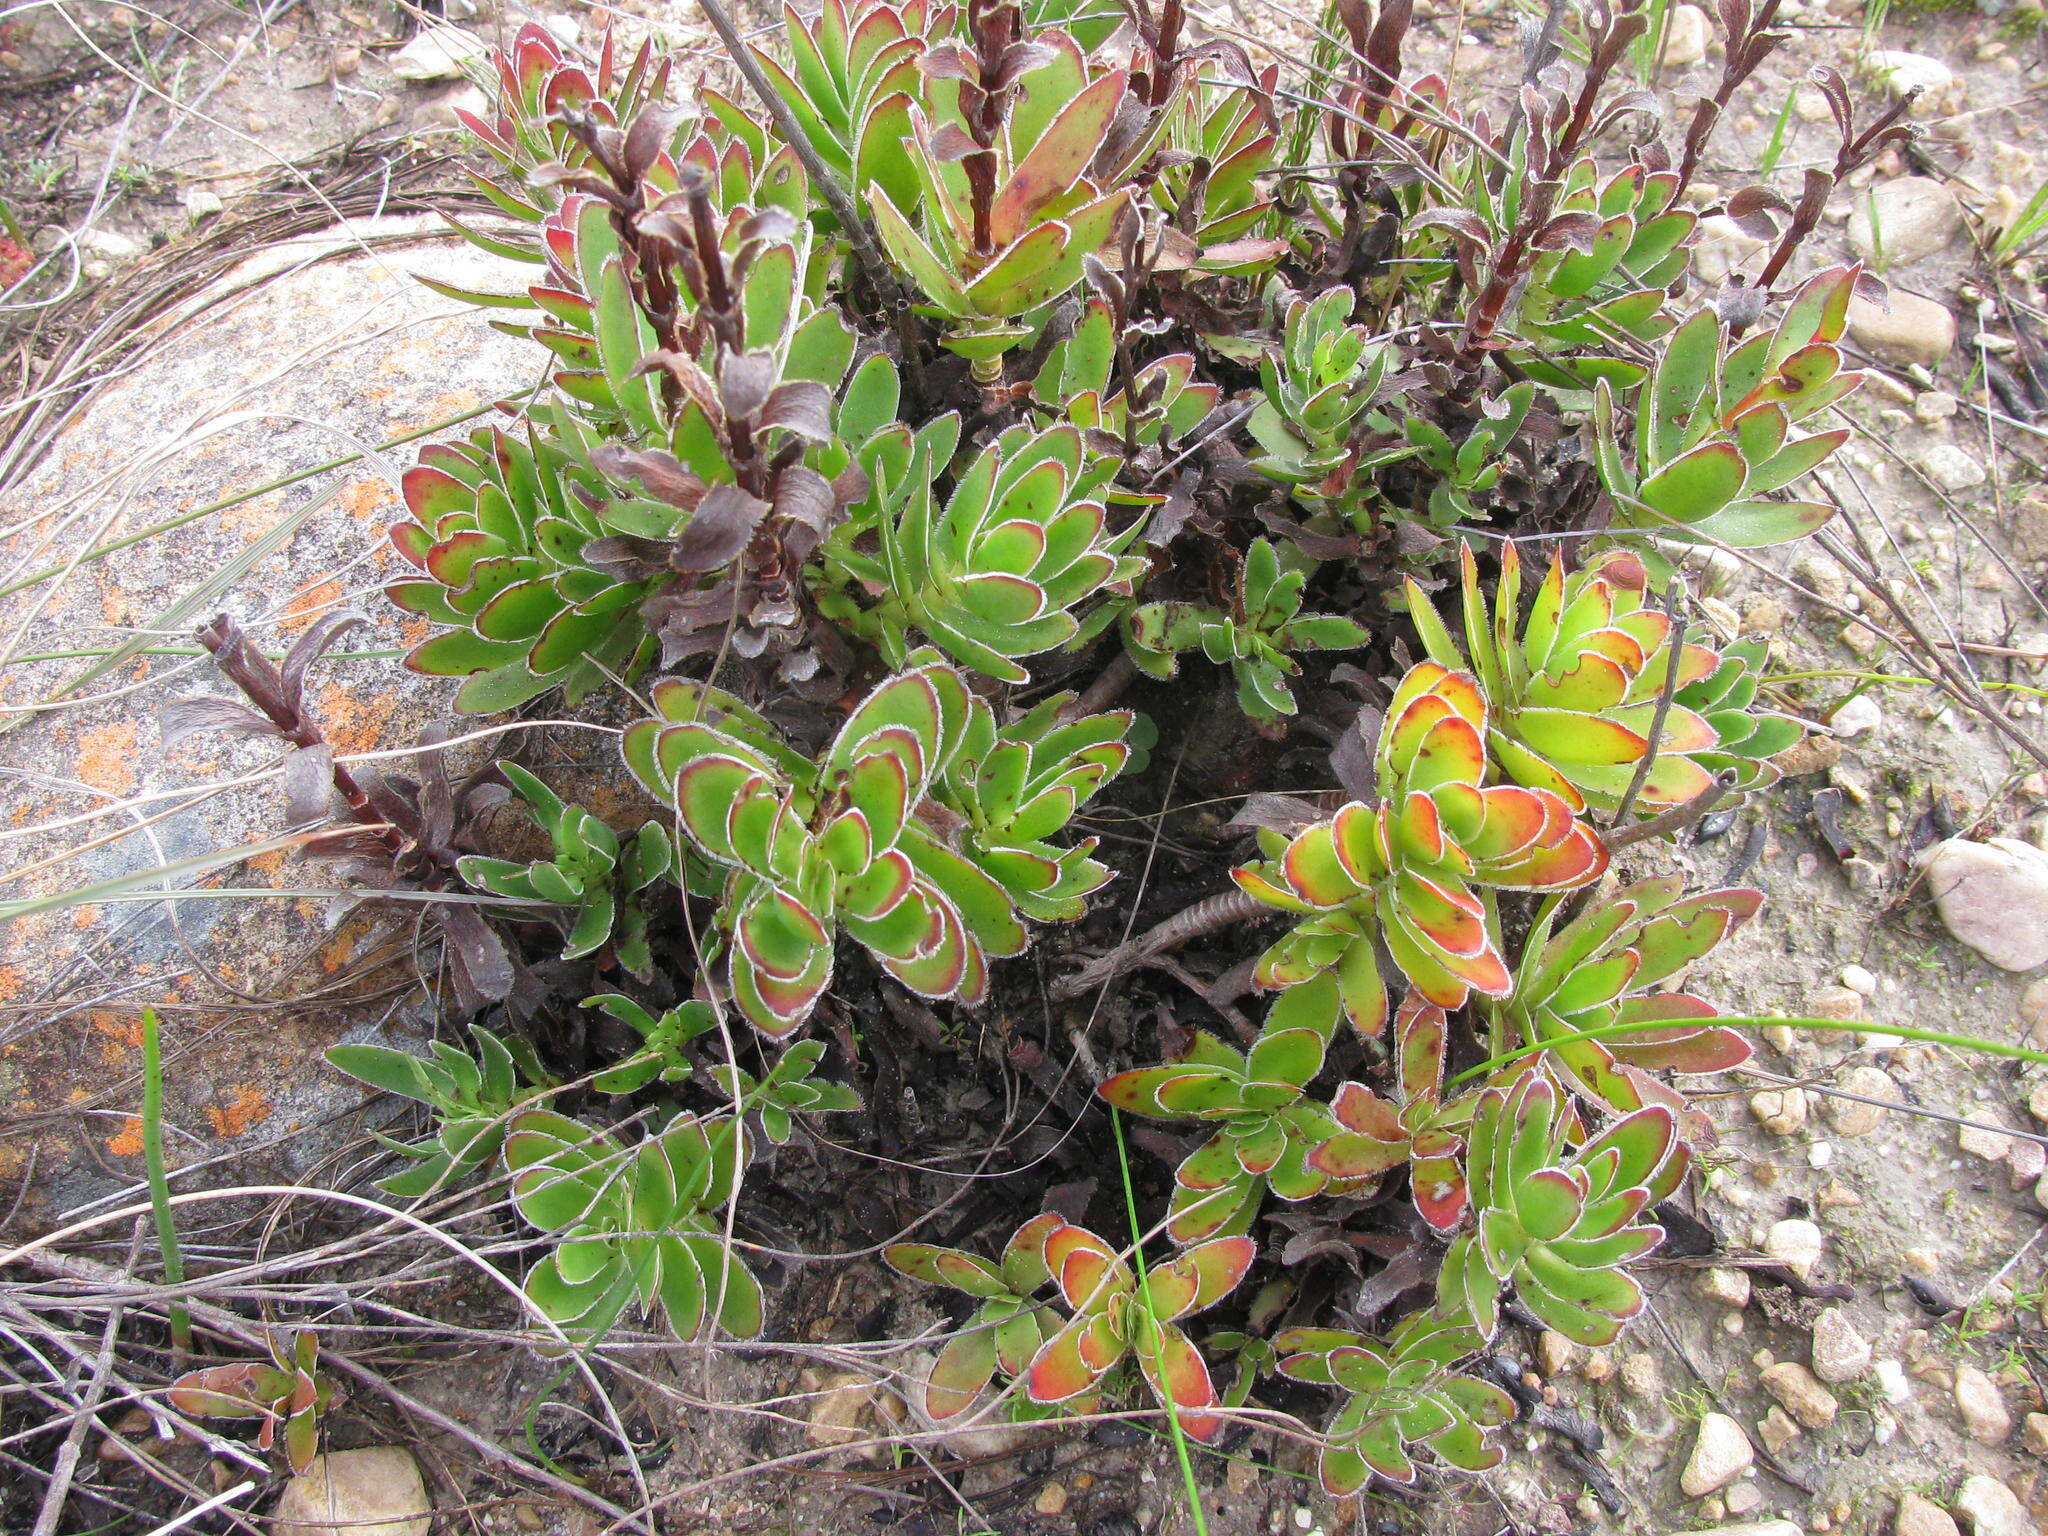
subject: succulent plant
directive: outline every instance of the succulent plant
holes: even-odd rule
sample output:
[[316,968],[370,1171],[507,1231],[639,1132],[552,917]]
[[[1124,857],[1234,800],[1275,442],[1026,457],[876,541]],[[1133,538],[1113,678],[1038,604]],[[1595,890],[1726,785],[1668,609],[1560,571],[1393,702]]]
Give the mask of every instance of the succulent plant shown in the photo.
[[1219,385],[1193,379],[1197,361],[1191,353],[1180,352],[1132,366],[1127,377],[1122,370],[1128,359],[1110,302],[1092,298],[1071,334],[1052,344],[1032,383],[1032,399],[1039,408],[1079,429],[1088,453],[1147,464],[1155,462],[1163,448],[1184,438],[1214,409],[1221,392]]
[[979,1399],[999,1371],[1008,1380],[1023,1376],[1046,1342],[1056,1334],[1063,1321],[1052,1307],[1033,1298],[1051,1279],[1046,1263],[1045,1239],[1064,1223],[1049,1212],[1029,1220],[1016,1231],[996,1264],[962,1250],[918,1243],[895,1244],[883,1249],[882,1259],[900,1275],[967,1294],[980,1304],[943,1347],[928,1376],[924,1403],[933,1420],[945,1420],[965,1412]]
[[760,1284],[726,1244],[718,1214],[737,1190],[743,1140],[732,1118],[677,1117],[658,1133],[628,1149],[609,1134],[548,1111],[528,1111],[514,1121],[503,1149],[515,1206],[528,1222],[553,1236],[555,1248],[530,1269],[523,1290],[528,1302],[573,1340],[585,1341],[606,1333],[631,1306],[643,1317],[659,1309],[676,1338],[695,1339],[713,1325],[737,1337],[752,1338],[763,1326]]
[[[782,53],[758,42],[751,50],[755,63],[825,165],[859,197],[878,184],[905,206],[916,204],[916,185],[901,146],[910,133],[909,107],[924,96],[922,64],[933,28],[932,6],[921,0],[825,0],[813,17],[785,4],[782,15]],[[702,94],[707,110],[734,134],[761,134],[755,111],[708,87]]]
[[[1673,328],[1666,297],[1689,266],[1688,242],[1699,215],[1675,204],[1682,186],[1677,172],[1630,163],[1602,180],[1591,157],[1578,159],[1560,178],[1522,279],[1500,323],[1516,339],[1515,361],[1542,382],[1561,388],[1584,389],[1603,378],[1622,388],[1640,382],[1646,371],[1640,364],[1610,354],[1621,343],[1655,344]],[[1510,237],[1528,195],[1526,166],[1504,177],[1472,177],[1466,206],[1437,209],[1418,220],[1420,227],[1442,229],[1453,239],[1467,284],[1476,290],[1482,286],[1484,269]]]
[[1205,1032],[1195,1031],[1175,1061],[1118,1073],[1097,1086],[1101,1097],[1124,1112],[1156,1119],[1194,1119],[1216,1125],[1215,1134],[1181,1163],[1176,1173],[1167,1231],[1176,1242],[1187,1244],[1248,1229],[1267,1190],[1295,1203],[1334,1188],[1341,1192],[1365,1182],[1361,1177],[1334,1180],[1309,1155],[1342,1129],[1326,1108],[1306,1098],[1307,1087],[1320,1071],[1339,1012],[1334,977],[1323,976],[1286,991],[1273,1003],[1260,1038],[1244,1052]]
[[459,867],[463,879],[476,889],[519,902],[545,906],[566,913],[563,959],[581,959],[606,949],[629,972],[645,980],[651,973],[653,961],[647,938],[649,918],[647,889],[673,874],[676,848],[659,821],[646,821],[628,842],[587,809],[566,803],[533,774],[515,763],[501,761],[497,767],[552,842],[552,857],[521,863],[477,855],[464,856]]
[[587,446],[534,428],[524,437],[487,427],[464,443],[430,445],[402,479],[404,498],[412,519],[389,530],[395,548],[419,573],[386,586],[390,601],[443,627],[407,653],[406,666],[429,675],[465,677],[455,705],[472,714],[509,709],[559,685],[573,704],[604,683],[608,672],[632,679],[654,658],[654,642],[637,608],[654,583],[618,579],[590,557],[590,546],[610,533],[589,508],[623,498],[589,463]]
[[655,690],[657,717],[632,726],[622,742],[627,764],[652,794],[675,808],[682,833],[700,853],[727,871],[718,923],[727,937],[727,986],[742,1015],[770,1036],[786,1036],[803,1022],[831,980],[835,934],[842,928],[863,944],[894,977],[921,995],[978,1001],[986,986],[988,956],[1018,953],[1025,934],[1003,887],[932,834],[916,817],[931,788],[960,750],[971,708],[961,675],[935,660],[922,660],[883,684],[855,710],[815,764],[786,746],[763,718],[718,691],[676,682]]
[[611,1094],[632,1094],[657,1079],[666,1084],[682,1083],[691,1076],[695,1068],[683,1050],[691,1040],[716,1028],[716,1013],[709,1003],[693,999],[668,1010],[657,1018],[636,1001],[621,994],[609,993],[585,998],[583,1007],[594,1007],[634,1029],[642,1038],[644,1047],[625,1060],[596,1074],[591,1083],[598,1091]]
[[1296,1381],[1338,1388],[1349,1396],[1325,1427],[1318,1469],[1323,1488],[1334,1498],[1357,1493],[1375,1475],[1400,1484],[1414,1483],[1417,1473],[1413,1448],[1424,1447],[1445,1465],[1476,1474],[1499,1464],[1504,1453],[1485,1436],[1514,1417],[1515,1403],[1501,1388],[1458,1371],[1460,1363],[1483,1348],[1487,1339],[1475,1329],[1426,1310],[1405,1317],[1382,1339],[1343,1330],[1292,1327],[1274,1338],[1278,1372]]
[[1086,803],[1129,764],[1134,716],[1125,710],[1063,720],[1074,696],[1062,693],[1042,700],[1024,715],[998,729],[993,708],[981,698],[973,699],[961,748],[934,788],[935,798],[961,820],[956,849],[1001,887],[1023,915],[1037,922],[1075,921],[1085,914],[1085,898],[1111,879],[1111,871],[1093,856],[1099,841],[1090,837],[1065,847],[1052,841]]
[[1757,634],[1719,647],[1719,662],[1713,672],[1679,688],[1674,695],[1673,704],[1690,710],[1709,722],[1718,738],[1716,747],[1693,754],[1694,760],[1735,791],[1749,793],[1772,786],[1781,776],[1775,757],[1804,739],[1805,729],[1796,718],[1756,707],[1769,652],[1768,638]]
[[945,345],[973,362],[976,379],[988,384],[1000,379],[1002,354],[1032,333],[1025,318],[1072,291],[1081,280],[1084,260],[1107,244],[1130,199],[1124,174],[1148,158],[1167,127],[1163,113],[1137,132],[1122,131],[1129,76],[1119,69],[1091,76],[1074,39],[1054,29],[1029,37],[1016,0],[967,0],[962,40],[933,44],[921,66],[932,86],[926,100],[909,103],[905,155],[917,185],[908,207],[878,179],[865,190],[883,246],[948,326]]
[[269,1360],[237,1362],[185,1372],[170,1384],[167,1396],[174,1410],[194,1418],[259,1420],[258,1448],[268,1453],[278,1441],[280,1427],[287,1462],[294,1474],[304,1473],[318,1454],[320,1420],[343,1399],[335,1384],[317,1369],[318,1338],[310,1327],[268,1336]]
[[[1506,546],[1490,602],[1469,544],[1463,548],[1463,648],[1412,581],[1408,589],[1409,611],[1429,657],[1446,667],[1471,667],[1480,680],[1489,708],[1487,745],[1495,761],[1515,782],[1556,792],[1577,809],[1613,813],[1620,807],[1645,757],[1653,758],[1635,797],[1648,813],[1685,803],[1708,791],[1725,768],[1741,789],[1765,786],[1777,776],[1768,757],[1797,741],[1801,728],[1789,718],[1749,708],[1757,687],[1748,649],[1728,654],[1690,641],[1674,652],[1671,616],[1646,601],[1649,577],[1641,558],[1627,549],[1610,549],[1567,577],[1561,557],[1554,558],[1517,637],[1522,565],[1513,545]],[[1653,747],[1653,737],[1673,665],[1678,674]],[[1689,697],[1709,706],[1706,712],[1690,707]]]
[[1862,382],[1862,374],[1846,369],[1839,344],[1861,270],[1849,266],[1816,274],[1798,290],[1777,326],[1728,349],[1718,314],[1705,308],[1681,325],[1665,342],[1641,399],[1633,468],[1620,446],[1615,394],[1602,382],[1595,400],[1596,465],[1616,511],[1612,525],[1683,543],[1718,543],[1746,549],[1780,543],[1817,531],[1834,513],[1827,503],[1766,499],[1825,462],[1849,435],[1847,427],[1793,437],[1790,429],[1844,398]]
[[1296,701],[1286,679],[1300,671],[1293,653],[1358,647],[1371,638],[1363,626],[1339,614],[1300,613],[1302,590],[1311,569],[1299,563],[1284,568],[1279,554],[1270,540],[1254,539],[1239,569],[1229,612],[1199,603],[1160,602],[1139,606],[1128,615],[1126,632],[1131,657],[1146,673],[1164,678],[1174,675],[1177,652],[1199,648],[1210,661],[1230,666],[1236,680],[1240,707],[1251,719],[1269,721],[1296,713]]
[[1637,1218],[1676,1189],[1691,1161],[1670,1108],[1655,1103],[1617,1120],[1599,1135],[1583,1140],[1569,1103],[1547,1076],[1532,1068],[1510,1085],[1490,1087],[1481,1096],[1473,1114],[1465,1162],[1477,1226],[1454,1239],[1438,1278],[1438,1307],[1447,1317],[1468,1318],[1489,1338],[1497,1325],[1501,1294],[1511,1286],[1519,1303],[1545,1326],[1582,1345],[1609,1344],[1643,1305],[1642,1288],[1626,1267],[1651,1252],[1664,1238],[1663,1228]]
[[1480,518],[1479,501],[1495,490],[1507,469],[1507,453],[1518,442],[1535,396],[1535,384],[1526,380],[1509,385],[1494,399],[1485,401],[1461,439],[1455,442],[1440,424],[1420,415],[1404,414],[1399,418],[1402,434],[1415,450],[1415,459],[1431,476],[1425,521],[1442,528],[1460,519]]
[[[604,32],[594,64],[570,57],[556,38],[536,21],[522,25],[509,46],[494,55],[496,94],[486,116],[458,107],[455,115],[496,164],[490,174],[462,167],[473,187],[513,221],[540,226],[557,195],[550,171],[585,172],[594,164],[587,142],[570,128],[580,118],[600,130],[616,133],[666,96],[673,64],[646,44],[621,68],[610,31]],[[470,240],[495,254],[536,263],[543,261],[537,229],[531,242],[499,233],[485,234],[451,219]],[[455,296],[502,302],[497,295],[468,295],[437,282],[427,284]],[[688,126],[677,118],[672,133]]]
[[1372,470],[1413,455],[1415,448],[1401,439],[1390,419],[1375,411],[1391,388],[1394,354],[1374,339],[1366,327],[1349,323],[1358,298],[1351,288],[1338,285],[1313,298],[1295,298],[1287,308],[1280,350],[1260,363],[1263,395],[1247,421],[1247,429],[1263,451],[1252,466],[1289,487],[1294,499],[1311,511],[1362,533],[1372,521]]
[[[1013,426],[984,447],[962,470],[942,508],[931,483],[949,455],[957,424],[948,431],[900,437],[870,459],[879,484],[873,520],[856,519],[831,555],[869,605],[843,601],[827,611],[874,639],[891,663],[900,665],[921,635],[961,664],[1003,682],[1023,684],[1031,677],[1019,660],[1067,645],[1087,632],[1077,611],[1093,600],[1127,594],[1144,561],[1123,553],[1142,524],[1112,533],[1099,491],[1104,472],[1085,463],[1080,432],[1069,425],[1037,431]],[[878,547],[868,554],[853,543],[871,528]]]
[[[1209,267],[1217,266],[1235,250],[1253,254],[1253,237],[1272,215],[1275,207],[1267,177],[1278,157],[1277,117],[1271,106],[1280,74],[1276,65],[1255,73],[1244,67],[1250,61],[1224,56],[1222,78],[1212,80],[1206,72],[1193,79],[1170,119],[1170,131],[1148,194],[1175,230],[1184,230]],[[1275,256],[1286,247],[1273,241]]]
[[793,1133],[795,1117],[800,1115],[855,1111],[862,1107],[859,1095],[849,1086],[817,1078],[815,1072],[826,1047],[822,1041],[806,1040],[790,1044],[759,1079],[731,1062],[714,1065],[713,1077],[729,1099],[758,1117],[764,1137],[774,1146],[786,1145]]
[[[1762,905],[1760,891],[1730,887],[1685,896],[1681,877],[1667,876],[1627,884],[1560,927],[1553,909],[1542,910],[1525,941],[1513,991],[1506,999],[1488,1001],[1486,1011],[1501,1044],[1516,1047],[1554,1042],[1539,1058],[1565,1086],[1606,1108],[1625,1114],[1657,1102],[1690,1116],[1683,1096],[1649,1074],[1661,1070],[1697,1073],[1726,1071],[1748,1060],[1753,1049],[1743,1034],[1714,1024],[1715,1009],[1700,997],[1664,986],[1745,924]],[[1610,1031],[1597,1039],[1573,1039],[1573,1034]]]
[[1375,949],[1379,940],[1421,997],[1445,1009],[1462,1006],[1470,992],[1502,997],[1512,986],[1490,893],[1499,889],[1566,890],[1595,881],[1608,865],[1605,845],[1559,795],[1547,790],[1487,783],[1486,702],[1474,677],[1425,661],[1408,670],[1389,704],[1375,757],[1380,801],[1376,808],[1354,801],[1288,840],[1261,832],[1267,859],[1232,870],[1239,886],[1265,903],[1297,915],[1296,927],[1266,951],[1254,971],[1260,986],[1287,987],[1334,969],[1347,1016],[1370,1035],[1385,1027],[1387,999]]
[[477,1058],[445,1042],[433,1041],[426,1057],[384,1047],[348,1043],[329,1048],[325,1058],[336,1070],[378,1089],[427,1105],[434,1112],[435,1132],[431,1138],[409,1145],[373,1132],[380,1144],[412,1161],[413,1166],[380,1181],[377,1188],[398,1198],[415,1198],[444,1189],[497,1156],[509,1122],[518,1106],[535,1094],[522,1094],[515,1059],[498,1036],[478,1025],[468,1031],[477,1043]]
[[1202,1355],[1177,1324],[1234,1291],[1256,1254],[1256,1245],[1242,1236],[1222,1237],[1187,1248],[1170,1261],[1149,1267],[1141,1280],[1102,1238],[1074,1224],[1062,1223],[1046,1232],[1042,1249],[1046,1267],[1074,1316],[1038,1350],[1026,1377],[1028,1395],[1038,1403],[1067,1402],[1093,1390],[1125,1357],[1132,1357],[1154,1394],[1177,1418],[1185,1435],[1206,1443],[1221,1429],[1216,1393]]
[[1333,1179],[1356,1184],[1402,1164],[1408,1167],[1413,1203],[1430,1226],[1440,1232],[1454,1231],[1467,1211],[1468,1191],[1461,1158],[1478,1091],[1447,1096],[1444,1080],[1448,1020],[1444,1010],[1410,994],[1395,1016],[1395,1094],[1390,1101],[1355,1080],[1342,1084],[1328,1111],[1340,1129],[1308,1151],[1308,1166]]

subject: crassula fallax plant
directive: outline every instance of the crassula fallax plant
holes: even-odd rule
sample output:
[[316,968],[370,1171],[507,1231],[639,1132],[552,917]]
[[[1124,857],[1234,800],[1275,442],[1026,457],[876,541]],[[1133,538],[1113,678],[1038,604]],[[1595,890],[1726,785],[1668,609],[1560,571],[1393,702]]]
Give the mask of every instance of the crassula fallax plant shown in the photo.
[[[922,1407],[944,1425],[1149,1405],[1206,1443],[1238,1407],[1314,1409],[1326,1490],[1493,1465],[1512,1402],[1471,1367],[1519,1319],[1600,1346],[1625,1328],[1705,1121],[1686,1079],[1741,1064],[1749,1048],[1686,977],[1757,910],[1755,891],[1686,889],[1646,839],[1769,786],[1800,728],[1773,692],[1759,640],[1716,641],[1688,606],[1685,551],[1795,540],[1837,514],[1800,484],[1842,444],[1850,268],[1786,277],[1820,204],[1753,187],[1713,196],[1692,179],[1720,111],[1778,41],[1772,5],[1727,4],[1727,85],[1672,143],[1618,67],[1649,22],[1642,6],[1596,4],[1535,41],[1517,113],[1489,113],[1403,65],[1409,7],[1337,5],[1312,68],[1262,64],[1172,0],[1104,11],[1061,0],[828,0],[735,44],[745,68],[710,80],[605,33],[588,59],[528,26],[495,65],[463,233],[509,265],[491,292],[446,289],[531,346],[536,387],[469,434],[423,447],[405,477],[387,596],[410,621],[408,663],[471,715],[527,714],[515,764],[479,760],[474,804],[447,779],[359,781],[300,706],[307,660],[228,657],[254,708],[181,705],[192,722],[283,742],[308,824],[368,847],[494,980],[459,994],[503,1009],[427,1056],[345,1046],[335,1064],[430,1116],[382,1187],[410,1199],[499,1175],[525,1228],[528,1320],[551,1348],[631,1331],[752,1336],[779,1323],[770,1267],[744,1263],[750,1186],[875,1134],[854,1078],[870,1049],[949,1078],[1013,1103],[1029,1051],[1093,1094],[1072,1136],[1105,1169],[1131,1122],[1128,1198],[1085,1211],[989,1180],[1011,1242],[986,1259],[969,1233],[886,1244],[882,1262],[939,1299]],[[1063,1020],[1044,998],[1082,955],[1117,972],[1119,935],[1209,909],[1274,921],[1199,937],[1174,986],[1131,977]],[[1779,230],[1763,282],[1703,288],[1690,249],[1702,211]],[[576,724],[619,733],[613,784],[569,793],[558,774]],[[1891,116],[1857,133],[1844,104],[1833,185],[1899,135]],[[1257,849],[1168,818],[1244,798]],[[1243,962],[1265,1009],[1256,1025],[1207,979]],[[509,786],[535,827],[485,814]],[[921,1052],[1000,1036],[1008,1052]]]

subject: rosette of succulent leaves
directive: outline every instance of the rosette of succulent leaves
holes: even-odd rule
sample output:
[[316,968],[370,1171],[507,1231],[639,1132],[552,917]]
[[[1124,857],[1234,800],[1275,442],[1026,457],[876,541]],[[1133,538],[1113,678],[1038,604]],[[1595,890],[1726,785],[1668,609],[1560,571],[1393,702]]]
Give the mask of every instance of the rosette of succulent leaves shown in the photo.
[[[670,61],[604,33],[586,58],[529,25],[497,59],[461,229],[514,276],[472,300],[546,362],[540,386],[470,436],[425,447],[405,479],[390,599],[422,624],[409,666],[451,680],[472,715],[639,699],[621,745],[637,804],[571,802],[537,750],[503,772],[551,845],[515,859],[472,820],[385,826],[393,859],[435,850],[433,890],[467,897],[512,957],[494,972],[506,1041],[479,1031],[480,1066],[345,1054],[345,1068],[440,1115],[388,1188],[421,1192],[501,1169],[543,1249],[525,1291],[556,1345],[630,1323],[751,1335],[777,1305],[728,1240],[772,1148],[824,1111],[850,1125],[848,978],[965,1008],[1038,983],[1005,959],[1112,899],[1108,935],[1153,894],[1129,845],[1079,834],[1095,796],[1140,772],[1149,816],[1212,688],[1228,689],[1266,737],[1243,786],[1308,796],[1229,876],[1275,924],[1232,954],[1272,998],[1263,1029],[1186,1000],[1153,1050],[1116,1044],[1084,1135],[1108,1140],[1103,1113],[1196,1124],[1173,1169],[1132,1168],[1159,1232],[1128,1244],[1030,1206],[1008,1247],[897,1244],[887,1262],[964,1300],[927,1392],[932,1414],[1032,1417],[1152,1400],[1201,1440],[1232,1410],[1213,1389],[1198,1319],[1286,1332],[1244,1344],[1233,1402],[1333,1393],[1322,1474],[1332,1491],[1490,1463],[1507,1402],[1468,1369],[1510,1315],[1604,1345],[1642,1306],[1637,1276],[1703,1129],[1686,1078],[1739,1063],[1748,1046],[1675,979],[1742,926],[1759,897],[1650,873],[1651,837],[1768,783],[1798,724],[1771,708],[1761,648],[1711,637],[1686,605],[1686,551],[1798,539],[1832,514],[1796,486],[1843,441],[1828,414],[1858,383],[1840,350],[1855,268],[1787,276],[1830,191],[1902,133],[1897,110],[1859,125],[1840,79],[1818,71],[1842,144],[1793,199],[1757,186],[1724,197],[1693,180],[1715,123],[1778,43],[1775,0],[1727,0],[1721,77],[1673,134],[1619,69],[1650,23],[1643,7],[1598,0],[1534,38],[1515,112],[1483,114],[1405,67],[1406,0],[1335,3],[1308,73],[1255,65],[1230,36],[1154,0],[828,0],[747,43],[737,76],[687,93]],[[1697,218],[1721,209],[1773,239],[1755,281],[1705,288],[1690,271]],[[324,772],[297,662],[232,729],[270,731]],[[376,811],[337,776],[336,821]],[[1256,1274],[1282,1297],[1247,1311],[1239,1283]]]

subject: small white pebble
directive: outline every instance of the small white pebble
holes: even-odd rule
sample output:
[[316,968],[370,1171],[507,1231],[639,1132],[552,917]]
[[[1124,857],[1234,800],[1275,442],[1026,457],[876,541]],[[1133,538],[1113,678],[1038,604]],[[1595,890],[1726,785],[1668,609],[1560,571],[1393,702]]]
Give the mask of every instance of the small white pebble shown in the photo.
[[1817,1170],[1824,1169],[1831,1163],[1833,1154],[1831,1144],[1824,1142],[1816,1142],[1808,1148],[1807,1158],[1810,1168]]
[[1881,1390],[1888,1401],[1894,1404],[1902,1404],[1912,1396],[1911,1384],[1901,1363],[1897,1360],[1885,1359],[1875,1362],[1874,1371]]
[[1872,972],[1859,964],[1849,964],[1840,973],[1841,984],[1865,997],[1875,996],[1879,988],[1878,980]]

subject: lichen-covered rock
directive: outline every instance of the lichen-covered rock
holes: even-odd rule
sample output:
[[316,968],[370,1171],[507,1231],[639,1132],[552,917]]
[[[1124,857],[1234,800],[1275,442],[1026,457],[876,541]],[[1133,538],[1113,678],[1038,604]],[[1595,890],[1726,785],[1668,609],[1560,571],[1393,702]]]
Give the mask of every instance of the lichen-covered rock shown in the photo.
[[[368,656],[324,662],[311,673],[307,697],[338,753],[404,745],[447,708],[448,686],[407,673],[394,658],[411,636],[377,590],[393,559],[384,531],[397,510],[396,479],[413,454],[393,438],[441,430],[532,382],[532,350],[414,279],[417,272],[467,286],[510,288],[517,272],[414,221],[385,220],[264,252],[143,336],[10,490],[1,565],[0,630],[11,657],[53,656],[0,668],[0,767],[9,783],[11,899],[59,898],[111,880],[264,842],[290,830],[272,744],[201,735],[164,750],[157,712],[174,697],[232,692],[187,638],[195,624],[225,610],[267,648],[282,649],[326,612],[349,605],[370,618],[339,649]],[[325,1071],[318,1050],[357,1022],[346,993],[384,991],[375,1016],[391,1012],[392,971],[358,979],[356,965],[373,948],[400,962],[411,947],[401,931],[359,916],[334,927],[327,902],[301,897],[86,902],[17,916],[0,934],[0,1111],[21,1127],[0,1150],[0,1188],[34,1156],[38,1175],[23,1218],[42,1221],[139,1175],[139,1008],[155,1004],[163,1014],[172,1147],[180,1160],[269,1147],[276,1169],[306,1168],[334,1139],[304,1134],[358,1101],[357,1089]],[[273,851],[150,884],[320,891],[337,887],[329,871]],[[153,646],[98,670],[93,659],[140,634]]]

